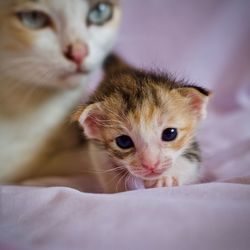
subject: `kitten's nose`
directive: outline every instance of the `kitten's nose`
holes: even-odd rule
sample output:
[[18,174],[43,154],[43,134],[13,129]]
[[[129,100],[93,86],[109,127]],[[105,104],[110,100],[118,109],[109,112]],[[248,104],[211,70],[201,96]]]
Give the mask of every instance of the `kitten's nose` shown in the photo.
[[82,63],[84,59],[88,54],[88,49],[86,45],[83,43],[77,42],[69,45],[64,53],[65,57],[73,62],[79,67]]
[[156,171],[160,164],[160,163],[159,159],[157,162],[153,164],[151,163],[142,162],[141,165],[142,163],[142,167],[152,172],[152,173]]

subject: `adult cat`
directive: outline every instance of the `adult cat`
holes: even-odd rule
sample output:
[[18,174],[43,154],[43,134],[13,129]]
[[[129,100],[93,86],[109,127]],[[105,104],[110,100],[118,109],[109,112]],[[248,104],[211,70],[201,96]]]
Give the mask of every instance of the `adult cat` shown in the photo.
[[8,183],[41,176],[71,174],[78,171],[77,164],[83,166],[83,162],[77,161],[78,148],[79,142],[77,129],[67,123],[68,116],[86,90],[88,77],[102,62],[113,46],[120,20],[120,8],[118,0],[107,0],[103,1],[85,0],[0,0],[0,133],[0,183]]

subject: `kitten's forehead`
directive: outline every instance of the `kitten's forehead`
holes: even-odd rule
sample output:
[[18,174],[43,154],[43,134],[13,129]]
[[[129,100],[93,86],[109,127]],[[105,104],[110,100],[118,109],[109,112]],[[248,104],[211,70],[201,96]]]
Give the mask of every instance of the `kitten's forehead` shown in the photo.
[[108,120],[119,120],[128,130],[137,128],[138,130],[145,129],[149,129],[160,124],[160,120],[162,109],[160,103],[160,97],[157,95],[160,94],[157,90],[149,89],[135,91],[131,96],[131,92],[127,92],[124,88],[123,90],[116,94],[112,95],[104,101],[104,106],[105,114],[108,116]]
[[[142,126],[143,128],[161,125],[166,121],[172,124],[181,124],[186,123],[188,113],[188,109],[184,99],[174,95],[171,91],[171,83],[167,84],[163,79],[156,79],[143,77],[139,78],[132,74],[127,74],[119,77],[115,81],[117,84],[116,88],[110,89],[106,84],[107,90],[106,94],[110,97],[106,98],[107,104],[107,111],[112,110],[117,116],[124,117],[124,121],[129,119],[131,124],[136,124],[138,128]],[[112,87],[113,83],[109,86]]]
[[151,109],[156,108],[158,108],[162,106],[162,97],[166,97],[167,93],[164,88],[160,88],[160,87],[154,84],[154,82],[145,82],[148,80],[144,82],[140,82],[135,78],[131,77],[128,81],[130,86],[126,86],[120,90],[120,98],[123,102],[124,104],[124,108],[126,113],[134,112],[140,110],[144,111],[146,107],[151,107]]

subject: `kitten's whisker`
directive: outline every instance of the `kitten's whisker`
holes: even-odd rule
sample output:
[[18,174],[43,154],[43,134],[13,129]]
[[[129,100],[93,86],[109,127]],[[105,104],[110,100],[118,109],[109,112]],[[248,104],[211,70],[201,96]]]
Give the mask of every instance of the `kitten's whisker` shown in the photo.
[[131,177],[130,173],[128,171],[127,176],[125,180],[125,190],[128,191],[129,190],[127,184],[127,183]]
[[120,172],[116,172],[118,173],[111,179],[112,180],[108,182],[108,184],[113,183],[115,182],[117,178],[120,178],[118,177],[124,174],[121,170]]
[[116,167],[111,169],[101,171],[98,173],[107,173],[114,172],[120,170],[124,170],[124,168],[120,167]]
[[109,173],[121,170],[125,170],[124,169],[123,167],[117,167],[113,168],[105,170],[89,170],[79,172],[81,173],[85,173],[98,174],[102,174]]
[[118,181],[116,186],[116,190],[118,193],[119,187],[119,186],[123,178],[126,177],[126,172],[124,173],[122,173],[122,175]]
[[122,167],[115,167],[117,168],[109,169],[102,172],[106,173],[113,172],[119,170],[124,170],[124,168]]

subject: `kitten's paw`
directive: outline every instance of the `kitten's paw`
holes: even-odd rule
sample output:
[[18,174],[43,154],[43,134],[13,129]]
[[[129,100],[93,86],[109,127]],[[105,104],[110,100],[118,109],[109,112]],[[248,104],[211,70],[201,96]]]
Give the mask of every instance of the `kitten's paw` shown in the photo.
[[177,176],[163,176],[157,180],[151,181],[146,181],[144,182],[145,188],[151,188],[166,187],[179,186],[181,185],[180,180]]
[[158,181],[157,179],[156,186],[157,187],[167,187],[180,186],[180,181],[178,177],[174,176],[165,176],[161,177]]

